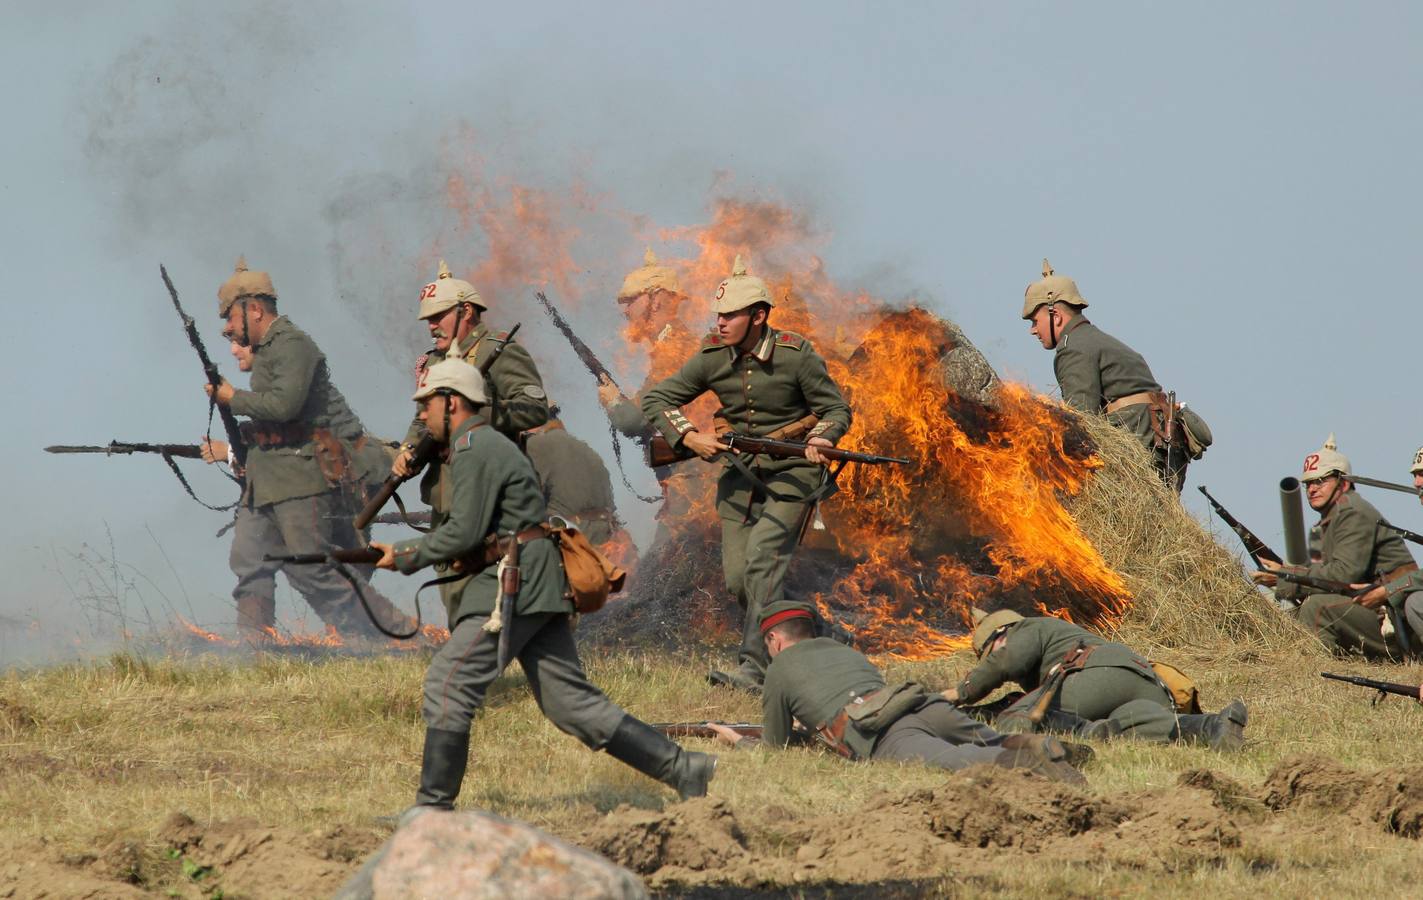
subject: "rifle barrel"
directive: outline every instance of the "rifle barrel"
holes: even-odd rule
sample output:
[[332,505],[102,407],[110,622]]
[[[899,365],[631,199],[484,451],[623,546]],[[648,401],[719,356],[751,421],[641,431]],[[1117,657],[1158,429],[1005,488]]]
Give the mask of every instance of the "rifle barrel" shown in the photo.
[[1423,495],[1418,488],[1408,485],[1354,475],[1349,475],[1346,479],[1352,483],[1419,496]]
[[1420,686],[1381,681],[1357,676],[1343,675],[1321,671],[1321,677],[1377,690],[1383,693],[1388,693],[1415,698],[1419,696]]
[[1393,531],[1406,540],[1415,543],[1423,544],[1423,534],[1419,533],[1393,525],[1387,522],[1379,522],[1384,527]]
[[361,564],[373,564],[381,558],[381,552],[373,548],[344,548],[325,553],[293,554],[265,554],[264,561],[296,565],[318,565],[336,563]]
[[196,444],[154,444],[135,442],[124,442],[112,441],[107,445],[53,445],[44,448],[45,452],[60,454],[93,453],[114,454],[152,453],[167,456],[185,458],[201,458],[201,446]]
[[[160,263],[160,274],[182,323],[189,342],[196,353],[210,385],[215,392],[222,383],[222,378],[216,365],[209,356],[193,319],[183,309],[176,289],[164,266]],[[246,469],[247,448],[235,416],[226,405],[215,404],[238,469]]]

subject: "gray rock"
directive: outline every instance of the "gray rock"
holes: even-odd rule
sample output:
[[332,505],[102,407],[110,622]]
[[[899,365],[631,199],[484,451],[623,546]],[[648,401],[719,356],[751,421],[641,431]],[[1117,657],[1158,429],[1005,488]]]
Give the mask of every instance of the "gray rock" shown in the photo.
[[399,829],[340,890],[334,900],[377,900],[422,897],[498,898],[553,897],[595,900],[644,900],[650,895],[636,875],[601,856],[572,845],[527,824],[488,813],[473,811],[449,812],[416,808],[402,817]]

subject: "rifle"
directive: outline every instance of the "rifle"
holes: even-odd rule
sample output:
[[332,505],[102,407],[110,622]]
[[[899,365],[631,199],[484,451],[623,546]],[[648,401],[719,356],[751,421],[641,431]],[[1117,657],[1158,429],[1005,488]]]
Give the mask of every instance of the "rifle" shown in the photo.
[[176,290],[164,266],[160,263],[160,273],[185,330],[189,343],[197,354],[205,374],[214,391],[214,399],[210,401],[210,418],[214,408],[218,412],[238,469],[244,469],[247,456],[247,446],[241,435],[238,423],[234,415],[228,407],[216,403],[215,394],[223,380],[216,365],[209,356],[192,317],[186,314],[182,307]]
[[369,524],[382,524],[397,525],[404,524],[428,526],[432,521],[432,512],[428,510],[418,510],[410,513],[384,513],[375,517]]
[[1208,491],[1206,486],[1202,485],[1197,487],[1207,499],[1218,517],[1237,534],[1244,544],[1248,554],[1256,564],[1257,568],[1264,569],[1263,560],[1283,565],[1283,559],[1266,545],[1263,541],[1226,510]]
[[[743,435],[736,432],[727,432],[717,436],[719,441],[729,447],[732,451],[752,455],[766,455],[775,458],[804,458],[809,445],[805,442],[772,439]],[[823,457],[833,462],[848,463],[909,465],[913,462],[908,459],[844,450],[832,447],[816,446]],[[662,435],[657,434],[649,444],[649,458],[653,467],[692,458],[695,454],[686,449],[674,450]]]
[[196,444],[158,444],[119,442],[115,440],[105,446],[81,445],[54,445],[43,448],[45,452],[57,454],[100,453],[107,455],[121,454],[128,455],[135,453],[153,453],[168,458],[175,457],[201,459],[201,446]]
[[1321,672],[1321,677],[1375,690],[1379,693],[1371,701],[1371,705],[1375,705],[1388,694],[1393,694],[1418,699],[1421,686],[1387,682],[1363,677]]
[[[401,476],[391,473],[354,519],[356,530],[363,530],[368,527],[402,484],[423,470],[438,458],[440,446],[427,431],[412,449],[409,475]],[[496,346],[489,356],[478,366],[481,376],[485,376],[521,327],[521,323],[517,323],[503,338],[495,342]],[[401,517],[405,516],[403,503],[397,498],[397,506],[401,511]],[[406,525],[411,523],[405,519]]]
[[344,548],[322,553],[294,554],[264,554],[264,561],[295,565],[320,565],[340,563],[349,564],[375,564],[381,557],[381,552],[373,548]]
[[1353,475],[1344,476],[1344,478],[1352,483],[1400,492],[1423,497],[1423,492],[1414,486]]
[[[611,373],[588,346],[575,334],[571,327],[544,292],[539,291],[535,295],[555,326],[566,339],[582,363],[597,380],[604,380],[618,390],[620,395],[626,396],[613,377]],[[610,418],[609,423],[609,431],[616,464],[625,487],[638,499],[644,502],[653,503],[659,502],[661,498],[644,496],[633,487],[625,471],[619,435]]]
[[1279,579],[1309,587],[1328,593],[1354,598],[1360,597],[1377,587],[1378,583],[1371,583],[1362,588],[1352,588],[1350,583],[1317,577],[1291,571],[1287,569],[1266,570]]
[[1380,522],[1380,525],[1396,533],[1404,539],[1414,543],[1423,544],[1423,535],[1391,524],[1386,522]]
[[764,726],[757,723],[742,722],[738,723],[708,722],[673,722],[652,724],[649,726],[670,738],[697,738],[718,739],[719,735],[709,726],[716,724],[729,728],[740,736],[758,739],[762,736]]

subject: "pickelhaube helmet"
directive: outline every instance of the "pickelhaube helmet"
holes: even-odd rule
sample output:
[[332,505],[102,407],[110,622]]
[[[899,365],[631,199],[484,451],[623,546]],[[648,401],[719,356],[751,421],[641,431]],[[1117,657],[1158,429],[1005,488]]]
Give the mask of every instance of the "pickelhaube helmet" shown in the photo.
[[421,400],[429,397],[442,390],[452,391],[461,395],[476,404],[487,404],[484,378],[477,368],[461,359],[448,358],[428,368],[412,400]]
[[1423,447],[1420,447],[1414,454],[1410,471],[1411,473],[1416,474],[1423,470]]
[[1022,315],[1022,319],[1031,319],[1035,311],[1040,307],[1047,304],[1064,304],[1078,309],[1085,308],[1089,303],[1081,296],[1073,279],[1056,275],[1048,260],[1044,258],[1042,268],[1042,278],[1030,284],[1026,289]]
[[1334,433],[1330,433],[1321,449],[1306,456],[1303,463],[1301,481],[1306,482],[1319,481],[1334,473],[1347,477],[1352,473],[1350,459],[1338,452]]
[[757,277],[747,274],[746,266],[739,255],[735,259],[733,270],[730,277],[721,282],[714,296],[711,307],[712,312],[719,314],[736,312],[758,303],[764,303],[771,307],[775,305],[770,292],[764,281]]
[[671,267],[659,264],[658,259],[649,246],[645,254],[643,266],[630,272],[625,278],[618,295],[618,301],[628,301],[644,294],[650,294],[661,289],[679,294],[680,284],[676,271]]
[[232,275],[218,288],[219,316],[226,318],[232,305],[239,299],[258,296],[266,296],[276,301],[277,294],[269,274],[261,271],[249,271],[244,256],[239,256]]
[[470,302],[482,311],[488,308],[472,284],[464,280],[453,278],[450,270],[444,260],[440,260],[437,279],[423,287],[420,294],[419,319],[424,320],[441,314],[461,303]]
[[975,608],[972,613],[975,626],[971,638],[973,649],[978,656],[982,656],[985,649],[999,631],[1024,620],[1024,616],[1012,610],[1000,610],[990,613]]

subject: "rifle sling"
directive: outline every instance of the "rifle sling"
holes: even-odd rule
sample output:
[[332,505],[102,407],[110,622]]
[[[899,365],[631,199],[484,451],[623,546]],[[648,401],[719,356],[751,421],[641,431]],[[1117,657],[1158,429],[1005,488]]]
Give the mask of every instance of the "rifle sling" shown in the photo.
[[734,451],[723,455],[755,488],[774,501],[812,504],[817,503],[835,494],[839,490],[836,480],[838,469],[832,477],[828,469],[823,471],[821,484],[804,497],[799,497],[781,492],[767,485],[746,463],[742,458],[742,454]]

